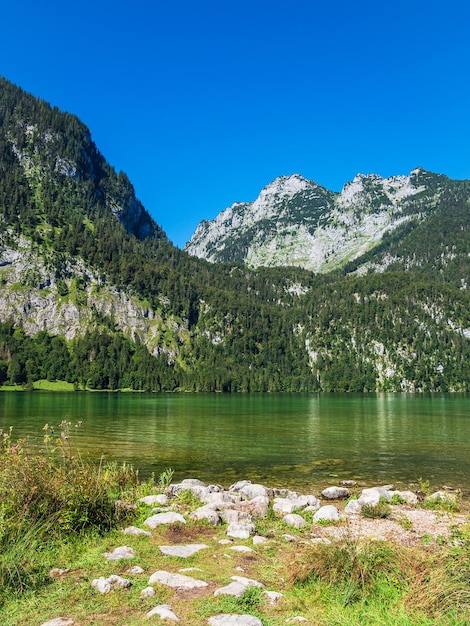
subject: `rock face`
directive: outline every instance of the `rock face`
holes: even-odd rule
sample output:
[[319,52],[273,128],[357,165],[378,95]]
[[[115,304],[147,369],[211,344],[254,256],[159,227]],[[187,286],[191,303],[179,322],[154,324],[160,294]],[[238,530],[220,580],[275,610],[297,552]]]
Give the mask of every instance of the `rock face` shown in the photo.
[[185,248],[190,254],[215,262],[241,262],[253,267],[282,265],[299,266],[317,272],[326,272],[339,267],[363,254],[379,243],[385,233],[390,232],[410,220],[422,219],[417,205],[425,197],[429,207],[436,204],[436,189],[427,187],[430,175],[418,167],[407,176],[397,176],[384,179],[376,175],[357,175],[352,182],[346,183],[341,193],[335,193],[297,174],[279,177],[265,187],[254,202],[236,203],[223,211],[212,221],[202,221]]

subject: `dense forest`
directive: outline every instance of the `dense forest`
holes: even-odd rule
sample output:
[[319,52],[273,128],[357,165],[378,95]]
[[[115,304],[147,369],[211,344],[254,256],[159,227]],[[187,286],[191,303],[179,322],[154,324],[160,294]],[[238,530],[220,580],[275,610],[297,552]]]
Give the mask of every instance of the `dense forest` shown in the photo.
[[[334,274],[318,275],[293,267],[251,270],[239,264],[214,265],[192,257],[172,245],[135,196],[132,185],[125,173],[114,171],[95,146],[86,127],[75,116],[64,113],[0,77],[0,382],[31,387],[35,379],[68,380],[78,389],[132,389],[154,391],[305,391],[468,390],[470,386],[470,304],[466,282],[469,276],[470,182],[450,180],[437,208],[426,221],[410,223],[384,239],[378,247]],[[158,333],[151,343],[146,334],[118,321],[111,305],[104,312],[95,301],[105,288],[109,296],[141,303],[149,318],[158,320]],[[30,332],[29,321],[47,296],[61,312],[70,311],[83,322],[79,332],[54,334],[46,319],[42,329]],[[373,271],[385,254],[396,259],[387,272]],[[355,270],[366,261],[370,272],[359,276]]]

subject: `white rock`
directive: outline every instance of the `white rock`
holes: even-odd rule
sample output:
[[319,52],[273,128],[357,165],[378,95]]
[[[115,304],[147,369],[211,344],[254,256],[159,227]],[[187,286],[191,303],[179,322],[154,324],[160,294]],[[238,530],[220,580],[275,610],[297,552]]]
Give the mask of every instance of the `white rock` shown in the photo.
[[302,616],[294,616],[296,617],[292,617],[285,620],[287,624],[288,623],[303,622],[307,622],[307,619]]
[[159,548],[162,553],[169,556],[174,556],[182,558],[187,558],[192,556],[199,551],[207,548],[208,546],[204,544],[185,544],[187,545],[182,545],[160,546]]
[[290,526],[297,528],[301,528],[305,526],[306,522],[304,518],[299,515],[294,513],[290,513],[290,514],[284,516],[282,521]]
[[164,513],[158,513],[148,518],[143,523],[148,526],[152,529],[155,529],[157,526],[167,524],[182,523],[186,524],[186,521],[182,515],[178,513],[174,512],[168,512]]
[[379,502],[381,497],[389,501],[391,498],[390,492],[388,489],[377,487],[372,487],[374,488],[363,489],[358,499],[361,505],[367,505],[376,506]]
[[209,618],[208,622],[209,626],[263,626],[261,621],[257,618],[253,616],[246,614],[241,615],[237,614],[221,614]]
[[230,486],[229,491],[233,491],[238,492],[244,487],[248,485],[252,484],[250,480],[240,480],[242,481],[238,481]]
[[102,555],[108,560],[112,561],[116,560],[134,558],[135,554],[133,548],[126,546],[121,546],[116,548],[111,552],[106,552]]
[[143,574],[145,570],[142,567],[138,566],[133,566],[127,570],[127,573],[133,575],[138,575]]
[[149,611],[146,615],[146,618],[149,619],[154,616],[157,615],[163,620],[167,619],[173,621],[180,621],[169,605],[160,605]]
[[268,541],[268,539],[262,536],[257,535],[253,537],[253,544],[256,545],[257,545],[269,542]]
[[41,624],[41,626],[71,626],[75,623],[74,622],[72,618],[59,617],[48,621]]
[[403,491],[390,491],[391,498],[395,495],[397,495],[404,500],[409,505],[414,506],[418,504],[419,500],[418,501],[418,497],[414,492],[407,490]]
[[220,512],[220,516],[224,522],[229,523],[227,524],[242,522],[252,522],[253,520],[252,516],[248,513],[240,510],[231,509],[227,509]]
[[254,553],[255,551],[251,548],[247,546],[242,545],[238,545],[230,548],[229,549],[233,551],[244,553]]
[[244,486],[238,491],[247,499],[251,500],[259,496],[269,497],[269,493],[268,489],[264,486],[260,484],[248,484]]
[[157,504],[164,506],[168,505],[169,499],[166,494],[157,494],[155,495],[151,495],[140,498],[139,501],[150,506]]
[[206,521],[211,524],[216,525],[220,522],[220,517],[218,513],[212,508],[208,505],[205,505],[194,510],[189,516],[191,520],[202,521]]
[[187,576],[180,574],[174,574],[161,570],[157,570],[149,579],[149,586],[157,582],[169,587],[181,590],[205,587],[208,585],[206,582]]
[[239,582],[234,581],[225,586],[218,589],[213,594],[215,597],[221,595],[230,595],[236,597],[241,597],[246,591],[247,587]]
[[448,504],[452,505],[457,503],[457,497],[455,493],[451,493],[443,491],[438,491],[428,496],[425,500],[427,502],[436,502],[434,503],[442,502]]
[[228,527],[226,532],[227,536],[232,537],[238,539],[247,539],[256,529],[254,524],[245,522],[232,522]]
[[245,586],[246,587],[253,587],[264,588],[264,585],[256,580],[236,575],[231,577],[231,581],[232,580],[241,584]]
[[259,495],[250,500],[246,501],[239,502],[238,504],[235,504],[235,508],[240,511],[244,512],[251,515],[264,518],[267,514],[269,507],[270,500],[268,496]]
[[266,590],[262,592],[262,596],[266,597],[270,604],[274,604],[283,597],[283,594],[278,592],[272,591],[266,591]]
[[141,591],[140,596],[140,597],[144,598],[153,597],[156,595],[156,592],[154,588],[150,586],[148,586]]
[[320,508],[314,515],[313,520],[316,521],[322,520],[331,521],[337,521],[340,519],[340,515],[338,509],[332,505],[325,505]]
[[150,537],[152,537],[152,534],[148,531],[139,528],[134,526],[131,526],[126,528],[121,531],[124,534],[136,535],[136,536],[140,535]]
[[109,578],[101,577],[92,581],[91,586],[96,589],[102,594],[109,593],[112,589],[119,588],[126,588],[130,587],[132,583],[128,580],[116,575],[111,575]]
[[357,515],[361,513],[362,507],[361,503],[357,500],[351,500],[345,507],[343,512],[347,515]]
[[321,494],[325,499],[329,499],[333,500],[345,498],[349,496],[349,490],[344,487],[332,486],[324,489]]

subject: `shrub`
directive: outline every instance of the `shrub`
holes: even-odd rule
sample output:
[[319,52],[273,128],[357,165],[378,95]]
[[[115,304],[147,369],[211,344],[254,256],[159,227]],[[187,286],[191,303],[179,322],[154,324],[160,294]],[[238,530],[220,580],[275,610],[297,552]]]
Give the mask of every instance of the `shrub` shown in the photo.
[[391,512],[391,508],[387,501],[381,498],[379,502],[375,505],[369,504],[363,505],[361,512],[364,517],[369,518],[385,518],[390,516]]

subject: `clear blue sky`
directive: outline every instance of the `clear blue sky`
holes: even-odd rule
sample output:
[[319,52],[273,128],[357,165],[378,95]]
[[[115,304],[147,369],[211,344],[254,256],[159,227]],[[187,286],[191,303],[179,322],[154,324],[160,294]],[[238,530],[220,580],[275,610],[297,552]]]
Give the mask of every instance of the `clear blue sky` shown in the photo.
[[126,171],[140,199],[175,244],[182,248],[201,219],[211,219],[235,201],[254,201],[262,187],[279,175],[298,173],[336,191],[359,172],[387,176],[408,173],[417,166],[455,178],[470,178],[470,4],[467,0],[382,2],[376,1],[256,0],[218,1],[102,0],[70,2],[56,0],[19,0],[3,3],[1,15],[0,74],[28,91],[78,116],[87,124],[100,151],[116,170]]

